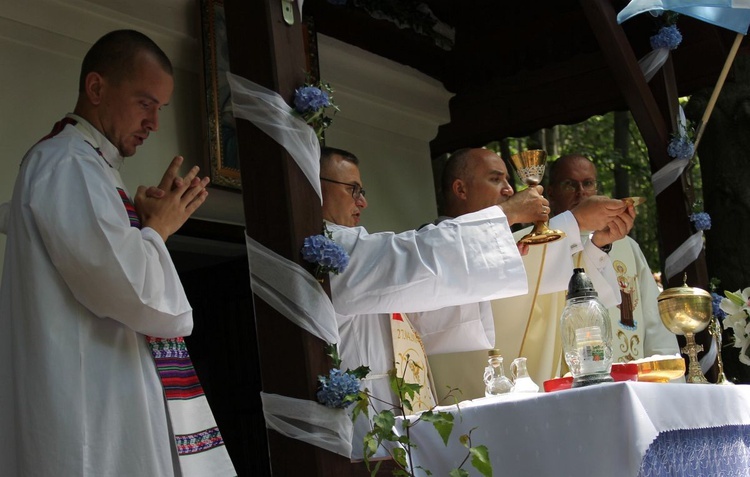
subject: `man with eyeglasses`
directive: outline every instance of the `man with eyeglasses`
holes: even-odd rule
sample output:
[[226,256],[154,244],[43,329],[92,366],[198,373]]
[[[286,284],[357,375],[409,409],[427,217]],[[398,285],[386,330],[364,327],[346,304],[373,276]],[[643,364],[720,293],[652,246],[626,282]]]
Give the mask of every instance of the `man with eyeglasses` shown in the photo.
[[[367,365],[372,369],[364,384],[376,398],[370,402],[381,411],[399,400],[390,388],[387,372],[394,367],[393,314],[415,312],[523,294],[527,291],[523,264],[510,229],[511,224],[548,219],[548,201],[541,196],[541,187],[528,189],[500,206],[491,203],[483,210],[421,229],[397,234],[387,232],[370,234],[358,225],[361,211],[367,206],[356,156],[341,149],[323,148],[321,156],[321,182],[323,197],[323,217],[334,240],[350,253],[350,261],[346,271],[330,277],[331,295],[337,318],[341,341],[339,348],[343,369]],[[433,323],[434,333],[454,334],[466,329],[465,335],[486,347],[487,340],[480,320]],[[363,437],[369,430],[369,422],[363,416],[355,421],[352,458],[361,460]],[[386,456],[383,451],[375,457]]]
[[[608,308],[612,326],[613,346],[612,345],[614,362],[625,362],[652,356],[658,354],[666,355],[680,353],[676,337],[664,327],[659,316],[657,301],[659,291],[650,268],[637,242],[626,235],[610,244],[609,254],[616,273],[622,299],[620,306]],[[569,154],[561,157],[553,163],[550,169],[550,179],[547,191],[553,214],[561,214],[575,207],[587,198],[597,194],[597,171],[595,165],[586,157],[579,154]],[[708,358],[708,368],[714,359]],[[592,236],[592,242],[597,237],[595,232]]]
[[[620,302],[615,274],[607,254],[592,243],[580,241],[580,229],[606,229],[610,233],[601,232],[602,238],[609,237],[610,241],[626,233],[632,223],[624,202],[601,197],[582,201],[573,211],[553,217],[550,228],[564,230],[566,238],[548,244],[525,247],[524,265],[527,275],[529,293],[525,295],[416,314],[412,319],[415,325],[425,329],[426,342],[430,340],[429,325],[439,316],[465,317],[479,315],[492,334],[494,341],[490,347],[499,349],[508,363],[518,356],[527,356],[527,367],[531,376],[538,384],[561,373],[563,363],[557,322],[533,317],[533,311],[542,309],[558,318],[565,303],[559,292],[566,289],[573,270],[573,255],[581,253],[582,262],[604,302],[613,306]],[[493,150],[474,148],[454,152],[445,165],[442,178],[442,199],[440,220],[472,212],[490,204],[504,204],[516,195],[509,183],[509,173],[503,160]],[[447,386],[460,388],[464,398],[476,398],[484,395],[484,384],[479,377],[487,362],[487,351],[471,351],[462,353],[432,354],[429,359],[437,390]],[[515,233],[516,239],[520,239],[528,230]],[[608,224],[618,224],[611,230]]]

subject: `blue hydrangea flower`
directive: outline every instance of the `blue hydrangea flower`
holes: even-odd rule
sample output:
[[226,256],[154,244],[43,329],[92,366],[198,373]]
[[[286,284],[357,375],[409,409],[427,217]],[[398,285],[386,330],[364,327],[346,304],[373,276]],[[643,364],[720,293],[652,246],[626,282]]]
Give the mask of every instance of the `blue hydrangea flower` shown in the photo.
[[307,86],[296,89],[295,96],[294,101],[295,109],[298,113],[303,114],[310,112],[315,112],[323,108],[330,106],[330,102],[328,93],[314,86]]
[[705,230],[709,230],[711,227],[711,219],[709,214],[705,212],[697,212],[699,213],[694,213],[690,215],[690,219],[693,223],[696,229],[700,231]]
[[317,395],[318,402],[330,408],[346,408],[354,401],[344,402],[345,397],[349,395],[356,395],[360,389],[360,380],[352,374],[346,373],[337,368],[331,369],[328,377],[320,376],[318,378],[320,385]]
[[688,138],[684,136],[680,137],[674,137],[670,142],[668,149],[668,153],[671,157],[679,159],[689,159],[693,157],[694,151],[694,143]]
[[726,316],[726,314],[720,307],[721,302],[723,297],[714,292],[711,292],[712,298],[712,303],[713,315],[716,316],[719,321],[723,321]]
[[349,257],[346,251],[338,244],[329,238],[323,235],[316,235],[305,238],[302,250],[302,256],[307,262],[318,264],[318,271],[324,273],[331,272],[335,274],[343,272],[349,264]]
[[680,44],[682,40],[682,36],[676,25],[672,25],[668,26],[665,26],[660,29],[658,33],[650,38],[650,44],[653,49],[666,48],[670,50],[676,49]]

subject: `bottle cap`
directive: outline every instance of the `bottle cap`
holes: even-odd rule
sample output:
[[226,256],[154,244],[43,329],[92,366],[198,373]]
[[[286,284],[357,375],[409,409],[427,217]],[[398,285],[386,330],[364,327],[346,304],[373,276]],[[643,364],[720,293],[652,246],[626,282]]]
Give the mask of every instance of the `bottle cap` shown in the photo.
[[498,349],[490,349],[492,350],[488,350],[488,356],[501,356],[501,351]]
[[586,274],[583,268],[575,268],[572,276],[569,282],[566,299],[581,297],[598,297],[598,293],[596,291],[590,278]]

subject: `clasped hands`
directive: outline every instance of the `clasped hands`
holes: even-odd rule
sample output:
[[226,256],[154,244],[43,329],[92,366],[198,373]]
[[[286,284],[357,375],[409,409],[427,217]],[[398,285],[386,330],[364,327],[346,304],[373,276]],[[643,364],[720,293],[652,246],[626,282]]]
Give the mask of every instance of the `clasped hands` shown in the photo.
[[135,198],[135,207],[141,221],[142,226],[152,228],[166,241],[168,237],[176,232],[187,220],[205,201],[208,195],[206,188],[210,180],[208,177],[198,178],[199,166],[194,166],[183,178],[178,175],[179,169],[183,162],[183,156],[176,156],[172,161],[165,172],[158,186],[139,186]]

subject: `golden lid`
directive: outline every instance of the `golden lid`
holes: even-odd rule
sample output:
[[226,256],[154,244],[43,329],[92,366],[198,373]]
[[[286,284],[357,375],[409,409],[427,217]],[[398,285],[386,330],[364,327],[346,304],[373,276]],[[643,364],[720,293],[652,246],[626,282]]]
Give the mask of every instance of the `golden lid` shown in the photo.
[[658,301],[677,298],[684,299],[690,297],[698,298],[701,297],[705,297],[710,300],[712,299],[711,294],[705,290],[694,287],[689,287],[686,283],[686,275],[683,281],[683,286],[670,288],[665,290],[658,295],[657,300]]
[[498,349],[492,349],[488,350],[488,356],[501,356],[501,351]]

